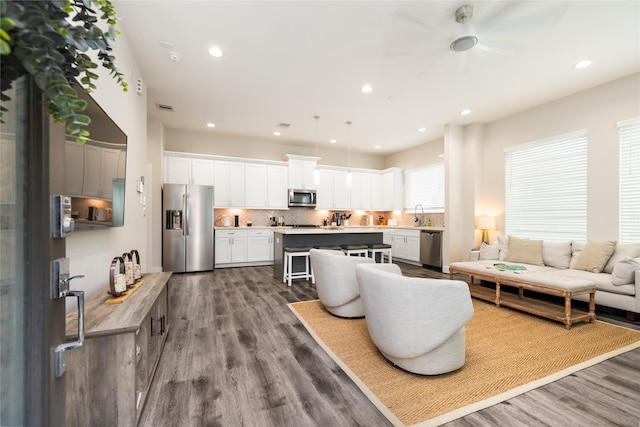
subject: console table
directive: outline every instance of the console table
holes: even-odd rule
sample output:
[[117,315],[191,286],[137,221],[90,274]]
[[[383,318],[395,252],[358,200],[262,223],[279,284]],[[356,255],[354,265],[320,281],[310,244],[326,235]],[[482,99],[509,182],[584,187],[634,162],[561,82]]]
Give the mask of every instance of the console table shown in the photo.
[[[67,353],[66,390],[66,426],[73,426],[135,426],[141,414],[149,387],[165,342],[169,326],[168,292],[167,285],[172,273],[165,272],[143,275],[144,282],[128,300],[120,304],[109,305],[104,303],[109,297],[106,289],[88,300],[85,305],[85,340],[83,346]],[[67,314],[66,326],[67,336],[77,333],[77,311]]]

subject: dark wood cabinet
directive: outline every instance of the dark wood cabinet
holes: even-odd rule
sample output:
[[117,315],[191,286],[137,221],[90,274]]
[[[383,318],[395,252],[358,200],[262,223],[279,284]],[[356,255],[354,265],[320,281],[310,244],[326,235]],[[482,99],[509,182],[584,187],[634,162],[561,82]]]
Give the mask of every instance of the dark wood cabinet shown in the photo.
[[[144,274],[144,283],[124,303],[112,305],[104,304],[108,297],[106,291],[89,299],[85,305],[85,342],[81,348],[68,352],[67,356],[66,389],[66,426],[106,425],[113,426],[135,426],[143,409],[148,390],[164,345],[170,325],[167,286],[171,273]],[[67,315],[67,334],[73,334],[77,329],[77,312]]]

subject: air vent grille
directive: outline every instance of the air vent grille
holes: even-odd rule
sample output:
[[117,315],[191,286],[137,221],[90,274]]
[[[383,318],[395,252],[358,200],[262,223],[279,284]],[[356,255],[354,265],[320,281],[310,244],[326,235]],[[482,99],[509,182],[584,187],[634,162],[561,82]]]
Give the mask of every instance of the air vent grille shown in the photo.
[[289,123],[285,123],[284,122],[280,123],[276,126],[283,128],[287,128],[291,126]]
[[157,103],[156,106],[158,110],[172,112],[174,111],[173,106],[164,104],[161,104]]

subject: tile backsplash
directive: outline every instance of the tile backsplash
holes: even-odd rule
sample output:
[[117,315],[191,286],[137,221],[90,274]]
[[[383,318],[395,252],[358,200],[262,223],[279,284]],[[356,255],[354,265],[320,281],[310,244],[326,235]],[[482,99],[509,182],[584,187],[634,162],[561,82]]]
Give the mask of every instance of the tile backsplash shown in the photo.
[[[322,225],[323,221],[326,217],[330,218],[334,212],[339,212],[352,215],[349,219],[349,225],[368,225],[368,222],[363,223],[363,215],[365,221],[368,221],[369,215],[373,215],[374,225],[379,225],[379,217],[381,216],[386,219],[397,219],[399,226],[411,227],[414,226],[414,215],[402,212],[376,211],[336,211],[318,210],[306,208],[291,208],[287,210],[249,209],[225,209],[221,208],[214,211],[215,226],[223,226],[223,216],[227,215],[231,217],[232,226],[234,222],[234,215],[239,215],[239,226],[246,226],[249,221],[256,227],[270,226],[269,216],[283,216],[286,225],[299,224],[309,224]],[[444,213],[424,213],[424,220],[425,224],[430,220],[433,227],[444,227]],[[419,213],[417,217],[422,217]]]

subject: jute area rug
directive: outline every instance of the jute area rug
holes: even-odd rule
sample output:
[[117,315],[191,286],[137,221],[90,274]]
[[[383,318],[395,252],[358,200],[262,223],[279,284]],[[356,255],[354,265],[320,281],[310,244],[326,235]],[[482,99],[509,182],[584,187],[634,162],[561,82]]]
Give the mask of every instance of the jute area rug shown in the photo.
[[602,322],[574,324],[569,331],[562,324],[473,299],[475,314],[466,326],[467,351],[465,367],[452,373],[430,377],[411,374],[396,368],[386,362],[369,337],[365,319],[342,319],[329,314],[318,300],[296,303],[288,305],[314,338],[341,367],[391,422],[397,426],[432,426],[441,424],[493,405],[640,346],[640,332]]

